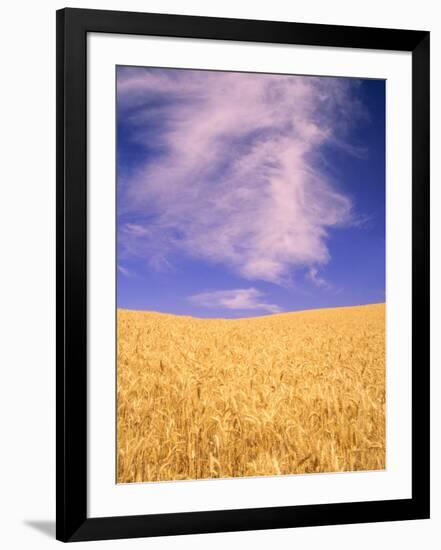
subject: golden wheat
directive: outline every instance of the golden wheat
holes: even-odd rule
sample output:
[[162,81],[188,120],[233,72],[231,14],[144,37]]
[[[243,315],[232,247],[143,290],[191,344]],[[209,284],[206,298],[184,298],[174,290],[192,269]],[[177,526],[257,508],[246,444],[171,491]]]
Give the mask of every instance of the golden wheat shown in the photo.
[[326,309],[233,320],[219,319],[202,319],[149,312],[118,310],[117,423],[117,482],[121,483],[188,479],[385,469],[385,305],[377,304],[367,306]]

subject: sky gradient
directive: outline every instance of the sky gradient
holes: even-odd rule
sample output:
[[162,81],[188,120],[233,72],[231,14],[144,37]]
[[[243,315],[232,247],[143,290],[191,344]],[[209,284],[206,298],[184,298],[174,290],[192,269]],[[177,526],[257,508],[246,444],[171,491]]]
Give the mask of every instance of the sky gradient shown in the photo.
[[117,66],[117,307],[196,316],[238,318],[314,308],[385,302],[385,81],[371,80]]

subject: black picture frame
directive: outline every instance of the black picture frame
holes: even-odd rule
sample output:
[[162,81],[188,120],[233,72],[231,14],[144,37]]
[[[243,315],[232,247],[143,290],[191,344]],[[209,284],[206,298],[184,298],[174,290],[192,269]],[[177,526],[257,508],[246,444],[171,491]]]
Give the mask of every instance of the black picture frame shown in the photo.
[[[57,472],[56,537],[62,541],[78,541],[310,526],[429,518],[429,38],[429,33],[424,31],[350,27],[328,25],[92,10],[69,8],[57,11],[57,245],[57,383],[57,412],[56,435]],[[412,457],[412,497],[408,499],[180,513],[94,518],[87,517],[87,206],[87,96],[86,37],[91,32],[192,38],[403,51],[412,53]]]

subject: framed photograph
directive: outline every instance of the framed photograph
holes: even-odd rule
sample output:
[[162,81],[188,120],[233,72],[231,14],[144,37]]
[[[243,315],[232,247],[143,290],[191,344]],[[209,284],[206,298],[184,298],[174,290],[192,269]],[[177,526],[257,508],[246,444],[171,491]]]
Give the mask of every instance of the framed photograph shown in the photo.
[[429,518],[429,32],[74,9],[57,11],[57,539],[75,541]]

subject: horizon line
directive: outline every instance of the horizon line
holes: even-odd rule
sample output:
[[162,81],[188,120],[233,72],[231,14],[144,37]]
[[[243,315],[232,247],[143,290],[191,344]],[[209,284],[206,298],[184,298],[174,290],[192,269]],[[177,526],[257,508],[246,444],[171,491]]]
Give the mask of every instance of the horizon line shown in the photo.
[[358,304],[343,306],[334,306],[318,308],[310,308],[295,310],[274,313],[270,313],[259,315],[255,315],[235,317],[221,317],[217,316],[213,317],[201,317],[193,315],[181,314],[167,312],[154,310],[132,309],[133,308],[116,307],[117,312],[120,311],[142,313],[157,314],[167,316],[205,320],[223,320],[232,321],[244,319],[251,319],[271,317],[287,315],[299,313],[328,310],[358,308],[379,305],[386,305],[386,301],[382,302],[378,302]]

